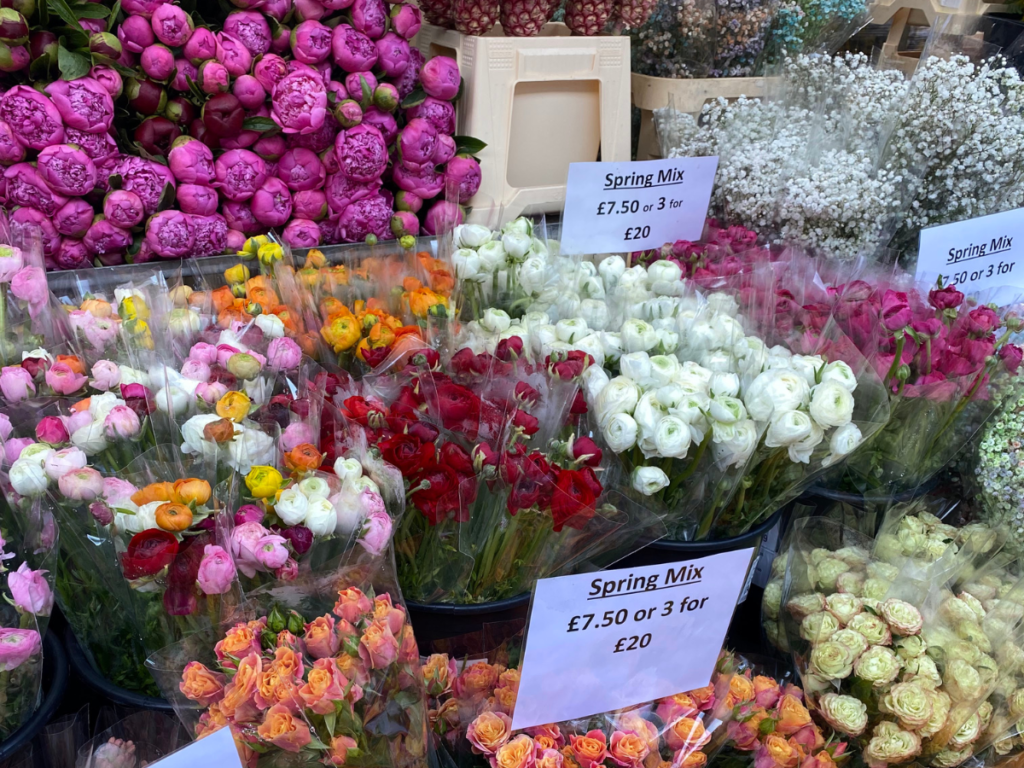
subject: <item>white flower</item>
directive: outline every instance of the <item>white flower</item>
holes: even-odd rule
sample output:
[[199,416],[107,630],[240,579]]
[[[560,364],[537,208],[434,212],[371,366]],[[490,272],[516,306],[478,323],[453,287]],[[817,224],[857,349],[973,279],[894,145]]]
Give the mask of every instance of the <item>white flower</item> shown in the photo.
[[287,525],[292,526],[300,524],[304,519],[309,502],[306,497],[298,487],[292,487],[282,491],[274,505],[274,510],[279,518]]
[[624,259],[620,256],[614,255],[607,257],[600,262],[597,268],[599,274],[603,280],[606,290],[610,291],[617,285],[619,279],[626,269],[626,265]]
[[477,252],[473,250],[463,248],[455,251],[452,255],[452,262],[456,277],[462,280],[472,281],[478,278],[480,271],[480,258]]
[[666,355],[656,355],[649,358],[650,367],[648,374],[651,386],[656,387],[663,387],[673,382],[680,372],[680,365],[677,357]]
[[789,367],[793,370],[802,375],[807,381],[810,387],[814,387],[817,383],[816,378],[817,373],[825,364],[823,358],[817,355],[808,355],[794,354],[789,359]]
[[580,281],[578,292],[581,296],[592,299],[600,300],[604,301],[606,293],[603,282],[599,276],[589,276]]
[[757,445],[758,437],[756,426],[753,420],[746,419],[729,425],[728,434],[721,434],[716,424],[714,432],[715,440],[712,445],[713,454],[717,462],[723,467],[737,466],[745,464],[753,453]]
[[555,308],[561,318],[573,317],[577,317],[580,312],[581,300],[578,294],[570,291],[558,294],[555,304]]
[[706,304],[709,311],[731,317],[735,317],[738,312],[738,304],[733,296],[727,293],[721,292],[712,292],[705,297]]
[[268,402],[273,393],[274,381],[268,376],[262,375],[253,379],[244,381],[243,384],[243,391],[249,398],[254,405],[259,406]]
[[850,391],[842,385],[834,381],[828,381],[814,387],[809,409],[811,417],[822,427],[837,427],[845,425],[851,422],[854,405],[854,398]]
[[687,393],[679,400],[675,406],[670,407],[671,415],[676,416],[688,424],[694,424],[702,422],[710,409],[710,398],[702,393]]
[[682,278],[682,269],[677,263],[667,260],[659,260],[652,263],[647,269],[648,285],[660,282],[679,282]]
[[677,350],[680,340],[679,334],[674,331],[660,328],[656,329],[658,342],[656,346],[663,354],[672,354]]
[[829,444],[830,454],[822,460],[822,466],[830,466],[852,452],[863,440],[862,434],[858,426],[852,422],[836,429],[831,436]]
[[711,399],[709,413],[709,415],[713,420],[724,423],[733,423],[745,419],[747,415],[746,410],[741,400],[737,398],[725,396],[718,396]]
[[635,420],[629,414],[623,413],[614,414],[604,425],[602,431],[610,449],[617,454],[630,449],[636,444],[638,434],[638,426]]
[[719,396],[734,397],[739,393],[740,385],[739,376],[735,373],[718,371],[713,373],[710,383],[710,392],[714,395]]
[[[191,417],[181,427],[183,443],[181,447],[182,452],[188,454],[195,454],[209,458],[217,456],[219,452],[219,445],[208,440],[204,437],[204,430],[207,425],[219,421],[221,417],[215,414],[202,414]],[[240,428],[236,427],[236,436]]]
[[283,320],[275,314],[259,314],[255,320],[255,325],[261,329],[264,335],[268,338],[278,338],[285,336],[285,326]]
[[37,359],[41,358],[46,360],[50,363],[56,362],[54,356],[44,348],[36,348],[29,351],[24,351],[22,354],[23,361],[27,359]]
[[826,365],[823,370],[821,377],[821,383],[830,382],[834,382],[842,386],[852,393],[857,388],[857,380],[855,374],[848,364],[842,361],[834,361]]
[[[105,451],[108,445],[102,419],[80,428],[70,436],[72,445],[80,449],[89,457]],[[220,417],[215,416],[215,420]]]
[[550,324],[535,326],[531,331],[530,335],[531,349],[536,358],[544,359],[550,353],[553,344],[557,343],[557,334],[555,325]]
[[595,401],[594,407],[599,423],[604,423],[615,414],[622,413],[632,413],[640,399],[640,389],[636,383],[627,377],[623,376],[617,376],[609,381],[601,390]]
[[573,343],[571,348],[590,354],[594,359],[594,365],[589,367],[599,367],[603,366],[605,361],[604,351],[599,335],[592,333]]
[[50,445],[43,443],[33,443],[24,447],[19,455],[18,460],[25,461],[31,461],[43,467],[46,461],[55,451]]
[[361,493],[364,490],[369,490],[376,494],[380,495],[380,490],[377,484],[370,478],[364,475],[352,481],[350,485],[357,493]]
[[581,301],[579,310],[580,314],[580,319],[590,328],[597,331],[605,330],[609,322],[609,312],[606,302],[602,300],[588,298]]
[[257,429],[243,428],[241,434],[236,434],[235,439],[228,444],[229,457],[228,464],[237,471],[243,474],[247,474],[253,465],[270,465],[274,464],[276,451],[274,439]]
[[620,333],[614,332],[603,331],[600,335],[601,340],[604,350],[606,360],[613,365],[618,361],[624,350]]
[[357,459],[339,457],[334,464],[334,471],[336,475],[342,482],[346,482],[362,476],[362,465]]
[[788,446],[801,441],[811,435],[814,426],[810,416],[805,412],[793,410],[775,412],[772,418],[765,439],[765,446],[770,447]]
[[502,234],[513,233],[528,235],[532,237],[533,233],[533,225],[529,218],[521,216],[503,226],[501,232]]
[[520,321],[522,325],[531,331],[534,327],[542,325],[547,325],[551,324],[549,315],[545,312],[535,311],[524,313]]
[[664,416],[659,422],[655,431],[654,438],[658,454],[665,457],[685,458],[691,442],[691,433],[688,425],[678,418],[673,416]]
[[119,365],[118,367],[120,375],[120,384],[127,385],[137,383],[150,387],[151,380],[150,376],[147,372],[127,366]]
[[702,354],[699,361],[701,366],[712,372],[732,372],[735,367],[735,360],[732,354],[724,349],[716,349],[718,350],[707,351]]
[[812,428],[810,434],[806,437],[799,441],[788,445],[788,453],[790,460],[796,463],[809,463],[814,448],[822,442],[824,438],[824,431],[817,424],[812,421]]
[[156,521],[156,511],[165,502],[154,501],[137,508],[136,514],[132,515],[124,515],[124,526],[129,532],[138,533],[147,530],[155,529],[159,527]]
[[480,322],[481,327],[485,330],[491,333],[500,333],[508,329],[511,324],[511,319],[507,312],[499,309],[491,308],[487,308],[484,312]]
[[593,405],[596,401],[597,397],[609,381],[609,377],[606,371],[599,365],[593,365],[586,368],[581,377],[582,385],[584,389],[588,402]]
[[710,382],[714,373],[692,361],[687,361],[681,364],[681,365],[675,381],[690,392],[706,394],[710,391]]
[[624,322],[620,331],[623,348],[626,352],[648,351],[655,347],[658,343],[658,337],[656,331],[648,322],[635,318],[630,318]]
[[89,401],[89,412],[94,421],[98,421],[102,422],[114,407],[121,405],[125,405],[125,401],[112,392],[106,392],[102,394],[92,396]]
[[667,411],[658,403],[656,390],[652,390],[642,394],[633,412],[633,417],[639,428],[641,440],[646,436],[652,440],[658,423]]
[[547,265],[542,259],[535,257],[531,257],[524,262],[519,268],[518,278],[520,286],[527,294],[538,293],[543,290],[547,282]]
[[304,525],[315,535],[327,535],[334,532],[338,524],[338,516],[332,503],[327,498],[318,498],[309,502],[305,514]]
[[49,482],[40,462],[18,458],[13,464],[9,472],[9,478],[11,485],[15,492],[24,497],[31,497],[43,494],[48,487]]
[[533,245],[533,239],[530,235],[513,232],[502,235],[502,245],[508,256],[514,260],[522,259],[531,249]]
[[657,467],[653,467],[641,466],[634,469],[631,479],[633,489],[642,494],[647,496],[651,495],[668,486],[670,482],[664,471]]
[[161,411],[170,415],[179,416],[186,412],[191,401],[191,398],[187,392],[176,386],[168,386],[158,390],[154,396],[157,408]]
[[651,357],[645,352],[641,351],[622,355],[619,361],[619,365],[622,375],[627,377],[638,383],[643,388],[651,376]]
[[737,361],[737,372],[746,375],[757,375],[763,370],[767,362],[768,356],[766,347],[762,340],[753,336],[746,336],[735,344],[732,351]]
[[507,255],[500,241],[496,241],[492,240],[480,246],[477,252],[480,270],[489,274],[492,274],[506,268],[508,264]]
[[481,225],[467,224],[457,226],[453,232],[453,240],[457,248],[470,248],[475,249],[479,248],[485,244],[492,242],[492,233],[489,228]]
[[[327,498],[330,494],[331,489],[329,484],[324,478],[316,476],[311,476],[301,481],[298,485],[299,491],[305,496],[307,500],[312,501],[318,498]],[[352,482],[359,477],[359,475],[349,478]]]
[[774,412],[789,411],[807,405],[810,395],[810,389],[805,378],[788,369],[770,369],[758,375],[744,393],[743,399],[750,417],[758,421],[768,421]]
[[559,320],[555,326],[557,339],[570,344],[589,334],[589,329],[585,320],[578,318],[565,319]]

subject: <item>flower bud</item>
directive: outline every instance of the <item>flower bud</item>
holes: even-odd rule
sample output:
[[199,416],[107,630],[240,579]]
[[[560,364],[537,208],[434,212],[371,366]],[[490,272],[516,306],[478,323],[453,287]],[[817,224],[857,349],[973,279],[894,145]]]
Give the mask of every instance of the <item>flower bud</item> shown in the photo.
[[249,72],[252,66],[252,55],[241,41],[225,32],[216,34],[217,44],[216,60],[225,66],[230,75],[237,77]]
[[203,92],[211,95],[226,92],[229,86],[230,76],[226,67],[218,61],[210,60],[202,63],[198,70],[198,85]]
[[130,232],[116,226],[101,216],[97,216],[83,239],[84,244],[94,255],[101,256],[108,253],[123,253],[132,243],[133,239]]
[[377,47],[371,39],[348,24],[341,23],[335,28],[332,35],[332,55],[335,64],[347,72],[368,71],[376,65],[378,54]]
[[310,219],[293,218],[282,232],[282,240],[292,248],[313,248],[321,243],[321,233],[318,224]]
[[375,90],[373,96],[373,105],[387,112],[392,112],[398,107],[400,100],[397,89],[391,83],[381,83]]
[[433,205],[424,218],[423,228],[428,235],[438,235],[452,230],[456,226],[463,223],[464,216],[461,207],[441,199]]
[[393,144],[398,134],[398,125],[393,115],[374,106],[364,110],[363,117],[363,122],[376,128],[379,130],[388,146]]
[[185,45],[193,33],[194,27],[192,19],[183,9],[178,6],[166,3],[154,10],[151,20],[154,34],[160,42],[170,47],[180,47]]
[[245,235],[241,232],[230,228],[227,233],[225,247],[227,252],[236,252],[242,248],[246,239]]
[[455,60],[446,56],[437,56],[427,61],[420,73],[420,80],[423,88],[428,95],[444,101],[450,101],[455,98],[459,91],[461,79],[458,66]]
[[[0,11],[0,40],[12,46],[24,45],[29,39],[29,26],[24,16],[17,10],[4,6]],[[119,48],[117,56],[121,53]]]
[[328,214],[329,209],[325,193],[320,188],[295,192],[292,199],[293,205],[293,216],[299,218],[317,222],[325,218]]
[[150,116],[137,126],[134,132],[134,138],[136,142],[152,155],[161,156],[166,156],[170,149],[172,143],[181,136],[181,131],[178,125],[163,116]]
[[419,221],[417,217],[414,213],[406,211],[399,211],[394,214],[391,219],[390,226],[392,232],[396,238],[401,238],[405,236],[411,236],[416,237],[419,233]]
[[423,203],[423,199],[412,193],[401,189],[395,196],[395,206],[397,211],[406,211],[414,213],[418,213],[422,207]]
[[286,629],[287,625],[287,618],[276,604],[267,615],[267,628],[272,632],[279,633]]
[[252,75],[244,74],[237,78],[234,82],[232,88],[232,93],[238,100],[245,109],[257,109],[264,105],[266,101],[267,95],[266,91],[258,79]]
[[268,94],[272,94],[277,83],[286,77],[289,71],[287,61],[275,54],[266,54],[257,60],[253,69],[253,74]]
[[294,9],[296,18],[300,21],[311,20],[318,20],[322,18],[326,15],[326,9],[316,0],[294,0]]
[[176,180],[183,183],[210,185],[215,179],[214,161],[212,151],[200,141],[190,136],[182,136],[174,141],[168,154],[168,165]]
[[30,59],[28,51],[25,46],[16,46],[12,47],[5,43],[0,42],[0,71],[11,73],[19,71],[24,68],[30,63]]
[[56,265],[58,269],[79,269],[92,266],[93,257],[91,253],[82,241],[66,238],[61,243],[54,258]]
[[372,99],[372,95],[378,84],[377,78],[370,72],[365,71],[361,72],[355,72],[346,76],[344,83],[345,87],[351,98],[356,99],[362,106],[369,106]]
[[23,161],[25,157],[25,148],[17,138],[9,124],[0,120],[0,165],[8,166]]
[[291,611],[288,617],[287,624],[287,628],[293,635],[300,636],[304,630],[305,623],[306,623],[303,617],[295,611]]
[[202,27],[196,29],[185,44],[181,54],[197,67],[204,62],[216,58],[216,38],[213,32],[206,28]]
[[[33,60],[41,58],[45,56],[49,57],[51,62],[55,62],[59,45],[57,36],[52,32],[48,30],[37,30],[31,33],[29,45],[29,49],[30,55]],[[145,25],[149,29],[148,24]]]
[[182,93],[190,92],[189,79],[193,82],[197,82],[198,76],[198,68],[187,59],[178,57],[174,62],[174,72],[170,84],[171,88]]
[[[278,54],[287,53],[290,49],[290,28],[282,24],[279,28],[277,35],[273,39],[271,43],[271,52]],[[291,0],[282,0],[282,2],[287,2],[290,6]]]
[[284,137],[279,135],[267,136],[261,137],[252,147],[253,151],[262,158],[269,161],[275,161],[279,160],[287,149],[287,145]]
[[115,35],[108,32],[98,32],[90,36],[89,43],[89,49],[92,55],[115,61],[121,56],[123,50],[121,42]]
[[446,134],[439,134],[433,155],[430,161],[436,166],[442,166],[449,162],[455,155],[457,148],[455,141],[452,137]]
[[418,167],[430,162],[435,151],[438,133],[431,123],[421,118],[413,118],[402,130],[398,139],[398,146],[399,156],[403,164]]
[[239,101],[233,94],[221,93],[211,97],[204,106],[202,112],[202,120],[208,131],[215,136],[220,137],[233,136],[238,134],[242,131],[244,119],[244,111]]
[[389,32],[376,41],[378,56],[377,66],[382,70],[387,77],[397,78],[411,65],[412,61],[409,44],[403,37],[393,32]]
[[93,207],[85,201],[80,199],[73,199],[57,210],[53,217],[53,223],[58,233],[67,237],[76,238],[83,238],[93,223],[94,215]]
[[142,51],[140,58],[140,65],[144,73],[152,79],[160,81],[167,81],[175,70],[175,59],[169,48],[161,44],[153,44]]
[[220,209],[227,222],[230,229],[239,231],[244,235],[255,235],[263,230],[252,214],[248,201],[231,201],[223,204]]
[[89,76],[97,80],[107,90],[111,97],[115,99],[119,97],[123,90],[123,82],[119,73],[111,67],[103,65],[94,65],[90,71]]
[[147,221],[145,239],[150,248],[159,256],[163,258],[181,258],[190,254],[195,242],[195,231],[189,215],[177,210],[165,210],[155,214]]
[[291,35],[291,48],[293,56],[299,61],[306,64],[314,65],[324,61],[331,55],[332,45],[332,29],[316,20],[311,19],[302,22],[293,29]]
[[110,525],[113,521],[114,515],[110,507],[103,500],[98,500],[91,503],[89,507],[89,512],[99,525],[103,526]]
[[418,32],[422,24],[422,15],[420,10],[417,6],[401,3],[393,6],[390,13],[392,29],[405,40],[411,40]]
[[37,171],[52,191],[61,194],[71,196],[81,196],[91,192],[96,185],[97,171],[94,163],[84,151],[70,144],[58,144],[42,149],[37,158]]
[[152,115],[163,111],[167,102],[167,94],[163,87],[153,81],[142,79],[130,79],[127,84],[126,93],[130,106],[142,115]]
[[291,193],[287,185],[279,178],[271,177],[266,179],[253,195],[251,207],[254,216],[259,223],[269,227],[278,227],[284,225],[291,217],[293,208],[292,204]]
[[248,150],[237,149],[226,152],[216,159],[215,166],[217,184],[223,196],[232,201],[247,201],[267,178],[266,164],[259,156]]
[[327,174],[332,174],[337,173],[340,167],[337,158],[337,154],[334,146],[332,146],[322,152],[319,156]]
[[361,123],[363,118],[363,110],[357,102],[351,99],[346,99],[335,104],[333,112],[336,120],[344,128],[351,128]]
[[190,100],[184,97],[177,97],[169,99],[164,110],[164,115],[169,119],[181,126],[190,124],[196,117],[196,112],[195,107]]
[[231,355],[227,362],[227,370],[235,376],[239,378],[247,381],[255,379],[259,374],[262,369],[261,363],[254,357],[247,353],[236,353]]
[[252,10],[234,11],[224,20],[223,31],[243,44],[253,57],[260,56],[268,52],[271,46],[271,31],[269,23],[261,12]]
[[465,204],[478,192],[481,182],[481,172],[479,164],[476,160],[470,157],[455,157],[448,164],[444,172],[445,187],[449,197],[457,197],[460,204]]
[[107,220],[124,229],[129,229],[141,223],[145,213],[141,199],[133,192],[125,190],[115,190],[110,192],[105,196],[103,206],[103,213]]
[[350,10],[353,27],[374,40],[381,38],[387,29],[388,17],[384,0],[354,0]]
[[143,51],[147,47],[155,42],[155,37],[150,23],[146,18],[136,15],[130,15],[118,26],[117,35],[122,45],[122,50],[137,54]]

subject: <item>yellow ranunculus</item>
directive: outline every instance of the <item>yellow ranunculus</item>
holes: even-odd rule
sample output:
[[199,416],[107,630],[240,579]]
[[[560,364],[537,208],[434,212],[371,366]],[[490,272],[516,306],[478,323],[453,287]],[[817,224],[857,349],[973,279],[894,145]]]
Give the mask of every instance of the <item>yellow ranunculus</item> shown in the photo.
[[250,411],[251,402],[248,396],[241,392],[237,391],[229,391],[219,400],[216,406],[216,413],[223,418],[229,419],[237,423],[245,419],[248,415]]
[[243,283],[250,278],[250,273],[249,268],[241,263],[227,269],[224,274],[225,279],[228,284]]
[[150,310],[144,301],[139,296],[129,296],[122,300],[120,313],[123,320],[127,321],[148,319],[150,315]]
[[280,244],[272,242],[267,242],[259,247],[257,254],[261,264],[268,266],[283,259],[283,249]]
[[265,466],[253,466],[245,479],[245,483],[254,497],[259,498],[267,498],[275,496],[283,483],[283,476],[276,468]]
[[250,259],[256,257],[261,246],[269,242],[269,238],[265,235],[259,235],[248,238],[243,245],[242,249],[238,252],[240,256]]
[[358,343],[361,337],[361,333],[358,323],[353,316],[340,314],[331,317],[321,329],[321,334],[337,353],[350,349]]

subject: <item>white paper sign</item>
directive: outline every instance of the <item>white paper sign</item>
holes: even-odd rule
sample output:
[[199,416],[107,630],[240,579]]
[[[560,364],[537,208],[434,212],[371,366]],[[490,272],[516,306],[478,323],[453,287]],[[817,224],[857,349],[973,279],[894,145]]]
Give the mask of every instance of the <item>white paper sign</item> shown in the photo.
[[1016,299],[1024,286],[1024,208],[924,229],[920,232],[919,253],[916,276],[919,280],[933,284],[941,276],[943,285],[955,284],[960,291],[993,291],[984,298],[1001,304]]
[[630,162],[571,163],[569,168],[561,237],[561,252],[569,254],[622,253],[657,247],[679,239],[697,240],[702,235],[718,162],[718,157],[699,157]]
[[529,622],[519,691],[513,716],[513,730],[593,715],[642,703],[708,685],[750,564],[753,548],[683,562],[543,579],[536,584]]
[[219,768],[243,768],[230,728],[225,727],[151,764],[152,767],[167,768],[197,768],[197,766],[215,766]]

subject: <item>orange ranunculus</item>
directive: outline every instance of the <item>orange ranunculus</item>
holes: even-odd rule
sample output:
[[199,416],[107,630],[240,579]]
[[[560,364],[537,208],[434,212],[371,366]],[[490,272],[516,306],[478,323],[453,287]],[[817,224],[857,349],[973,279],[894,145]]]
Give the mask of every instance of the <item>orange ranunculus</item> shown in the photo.
[[221,710],[226,717],[231,718],[238,722],[252,722],[258,719],[260,711],[254,700],[257,692],[257,684],[263,670],[261,657],[257,652],[252,651],[238,663],[237,670],[231,681],[227,684],[220,706]]
[[738,706],[747,702],[754,698],[755,692],[753,684],[749,678],[744,675],[738,674],[734,674],[730,680],[729,685],[729,690],[725,698],[725,706],[731,708]]
[[80,309],[85,311],[99,319],[103,319],[110,318],[113,314],[113,310],[110,303],[101,299],[86,299],[80,304]]
[[282,322],[289,336],[299,332],[300,328],[299,322],[300,318],[286,305],[281,304],[271,310],[266,314],[272,314],[278,317]]
[[86,411],[90,408],[91,402],[91,397],[85,398],[74,403],[70,406],[72,411],[77,412],[75,413]]
[[775,731],[788,737],[812,722],[810,713],[796,697],[787,694],[782,697],[777,709],[777,721]]
[[258,274],[248,279],[245,284],[246,290],[247,292],[254,289],[269,288],[273,288],[273,282],[269,276],[261,274]]
[[367,336],[367,340],[371,348],[391,347],[394,344],[396,336],[394,330],[385,323],[381,322],[371,327]]
[[162,530],[173,532],[180,532],[185,530],[192,524],[193,516],[191,509],[187,505],[171,502],[165,502],[158,507],[155,514],[157,524]]
[[227,418],[237,423],[243,421],[249,414],[251,405],[251,401],[248,396],[242,392],[236,391],[227,391],[217,403],[216,408],[216,413],[223,418]]
[[55,361],[56,364],[63,363],[67,365],[71,370],[80,375],[85,375],[86,371],[86,367],[82,359],[75,355],[57,355]]
[[347,755],[348,751],[356,747],[357,743],[355,739],[350,736],[339,735],[332,738],[327,756],[330,764],[336,767],[344,766],[347,760]]
[[234,439],[236,426],[234,422],[229,419],[221,418],[219,420],[207,423],[203,429],[203,436],[205,439],[219,444],[228,442]]
[[802,757],[801,752],[782,735],[772,732],[763,738],[761,751],[771,759],[775,766],[782,768],[796,768]]
[[346,316],[352,316],[351,312],[345,304],[335,297],[329,295],[324,297],[320,300],[318,308],[322,318],[328,320],[337,315]]
[[312,738],[309,728],[304,721],[297,719],[285,705],[274,705],[266,713],[263,723],[258,727],[257,732],[260,738],[286,751],[296,753],[300,751],[311,742]]
[[676,750],[680,749],[697,750],[701,748],[710,741],[711,734],[707,733],[701,720],[695,718],[683,717],[675,721],[665,733],[665,739],[671,749]]
[[309,443],[304,443],[295,447],[284,455],[284,461],[287,468],[293,472],[300,473],[315,470],[321,466],[323,459],[323,455],[319,452],[315,446]]
[[335,314],[328,319],[320,331],[325,341],[338,353],[346,351],[353,347],[360,341],[362,334],[358,321],[350,314]]
[[174,482],[174,492],[177,501],[183,504],[189,504],[194,503],[200,506],[206,504],[209,500],[211,496],[211,487],[208,481],[195,478],[186,478]]
[[410,276],[405,276],[402,281],[402,290],[406,293],[410,293],[419,289],[423,286],[422,282],[417,278]]
[[152,483],[135,492],[131,498],[134,503],[139,506],[158,501],[163,502],[173,501],[176,497],[173,482],[164,482]]
[[239,303],[233,306],[220,311],[218,314],[218,326],[222,328],[228,328],[234,323],[249,323],[252,319],[252,315],[246,312],[244,306],[244,302],[239,301]]
[[405,298],[410,311],[415,317],[423,319],[429,315],[432,307],[438,306],[447,307],[447,300],[442,296],[428,288],[422,288],[406,294]]
[[204,665],[196,660],[187,664],[184,670],[179,688],[187,698],[198,703],[202,707],[207,707],[223,698],[225,680],[225,675],[210,670]]
[[208,302],[211,302],[211,297],[210,293],[203,291],[193,291],[188,300],[191,307],[202,308],[206,307]]
[[234,305],[235,299],[229,286],[223,286],[216,289],[210,293],[210,300],[212,301],[214,308],[218,313]]
[[323,252],[318,249],[314,248],[308,251],[304,262],[304,268],[314,268],[318,269],[325,266],[327,264],[327,260]]
[[260,305],[261,309],[265,312],[269,312],[279,304],[279,300],[274,290],[269,287],[256,286],[249,289],[247,293],[247,297],[249,301]]
[[312,332],[304,332],[296,335],[294,339],[302,351],[304,355],[313,358],[317,357],[317,348],[318,340],[316,334]]

